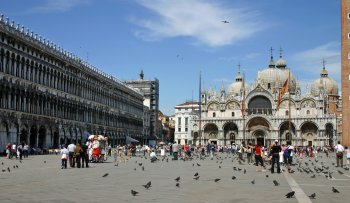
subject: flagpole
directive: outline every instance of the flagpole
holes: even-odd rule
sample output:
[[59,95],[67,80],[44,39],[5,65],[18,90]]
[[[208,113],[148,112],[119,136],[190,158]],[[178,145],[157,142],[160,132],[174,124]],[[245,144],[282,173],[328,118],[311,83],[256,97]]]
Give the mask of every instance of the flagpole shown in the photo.
[[243,85],[242,83],[243,91],[242,105],[242,109],[243,125],[243,140],[244,144],[246,144],[246,140],[245,133],[246,129],[245,124],[245,74],[243,71]]
[[[290,72],[289,70],[288,81],[288,86],[289,100],[288,104],[289,108],[289,115],[288,113],[289,117],[289,132],[290,136],[292,136],[291,129],[291,101],[290,86]],[[290,137],[289,138],[290,140]]]
[[201,72],[200,70],[199,81],[199,132],[198,130],[199,136],[198,134],[199,140],[199,144],[201,147],[202,142],[201,129],[201,102],[202,104],[201,99]]

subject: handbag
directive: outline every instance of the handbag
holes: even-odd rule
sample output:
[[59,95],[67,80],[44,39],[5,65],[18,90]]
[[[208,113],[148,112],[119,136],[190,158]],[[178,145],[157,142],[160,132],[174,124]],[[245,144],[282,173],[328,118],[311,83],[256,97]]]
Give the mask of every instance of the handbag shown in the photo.
[[62,159],[67,159],[68,158],[67,154],[62,154],[61,160]]

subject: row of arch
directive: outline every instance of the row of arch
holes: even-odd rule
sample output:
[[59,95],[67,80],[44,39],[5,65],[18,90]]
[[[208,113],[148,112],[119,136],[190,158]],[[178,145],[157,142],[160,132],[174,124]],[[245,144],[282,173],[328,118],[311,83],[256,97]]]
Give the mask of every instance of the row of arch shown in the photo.
[[[326,123],[324,127],[326,133],[319,135],[318,131],[320,128],[317,124],[311,121],[306,121],[296,128],[294,123],[291,123],[291,132],[289,132],[289,121],[284,121],[279,125],[278,130],[279,137],[282,138],[282,137],[286,140],[291,140],[293,135],[295,137],[297,131],[300,131],[302,135],[311,135],[324,136],[330,139],[333,139],[334,133],[334,127],[332,123]],[[246,130],[254,132],[255,130],[262,129],[267,131],[271,131],[271,128],[268,122],[264,119],[260,117],[247,121]],[[223,125],[221,129],[223,132],[224,139],[235,139],[241,129],[239,129],[237,124],[233,122],[228,122]],[[207,139],[217,139],[219,132],[219,127],[214,123],[208,123],[203,126],[204,138]]]
[[[242,102],[237,100],[230,100],[224,103],[222,107],[218,101],[211,101],[207,106],[207,111],[229,110],[240,109],[242,109]],[[272,106],[272,101],[266,97],[262,95],[252,97],[249,101],[246,101],[248,105],[248,109],[272,109],[273,105]],[[287,99],[283,99],[281,102],[280,106],[284,106],[286,103],[288,107],[288,104],[289,100],[291,103],[291,107],[296,108],[294,107],[301,108],[316,108],[316,101],[312,98],[305,98],[300,101],[297,102],[292,99],[291,100]],[[224,107],[223,109],[221,108]]]
[[92,126],[82,127],[70,127],[68,126],[59,128],[57,125],[50,125],[42,123],[20,124],[7,122],[5,119],[0,122],[0,154],[4,151],[7,144],[9,143],[13,144],[24,143],[28,144],[31,147],[43,149],[56,148],[63,144],[76,143],[81,143],[86,141],[87,137],[91,134],[95,134],[107,136],[111,145],[114,146],[125,143],[125,137],[129,136],[142,142],[143,140],[142,135],[135,135],[132,131],[128,132],[128,130],[120,131],[116,131],[111,129],[95,128],[94,130]]

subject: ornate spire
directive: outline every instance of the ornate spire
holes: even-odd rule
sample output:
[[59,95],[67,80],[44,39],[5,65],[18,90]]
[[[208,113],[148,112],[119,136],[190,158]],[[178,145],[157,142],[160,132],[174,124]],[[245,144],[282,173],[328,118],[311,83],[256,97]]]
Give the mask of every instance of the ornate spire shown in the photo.
[[328,72],[325,67],[326,62],[324,58],[322,61],[323,68],[320,75],[321,75],[321,78],[328,77]]
[[235,81],[237,82],[242,81],[242,77],[240,73],[241,64],[239,62],[237,66],[238,66],[238,71]]
[[221,92],[225,92],[224,83],[222,79],[222,81]]
[[271,54],[269,65],[269,68],[275,68],[275,63],[273,59],[273,52],[274,50],[271,46],[270,50]]
[[283,51],[281,47],[280,46],[279,52],[280,50],[280,58],[282,58],[282,51]]
[[143,80],[144,78],[144,74],[142,69],[139,75],[140,76],[140,80]]

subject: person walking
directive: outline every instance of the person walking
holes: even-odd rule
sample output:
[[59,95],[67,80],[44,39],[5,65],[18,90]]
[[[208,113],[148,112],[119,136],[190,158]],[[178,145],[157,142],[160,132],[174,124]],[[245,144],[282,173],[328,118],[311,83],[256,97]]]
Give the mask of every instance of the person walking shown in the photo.
[[23,152],[24,158],[28,158],[29,150],[29,145],[25,143],[24,142],[23,148]]
[[350,150],[347,145],[345,148],[346,157],[347,161],[347,166],[349,169],[350,165]]
[[23,149],[24,143],[20,144],[19,144],[17,148],[19,159],[22,160],[23,153]]
[[291,173],[291,166],[293,159],[293,153],[294,147],[292,145],[290,140],[288,140],[287,143],[287,147],[285,151],[284,152],[284,157],[286,158],[287,162],[288,172]]
[[173,145],[172,144],[172,148],[174,156],[174,160],[178,160],[179,145],[178,145],[176,141],[175,141]]
[[76,147],[74,152],[75,160],[76,158],[77,168],[81,168],[81,159],[83,150],[79,143],[78,144],[77,142]]
[[337,166],[335,167],[339,167],[339,164],[342,168],[343,166],[343,156],[344,148],[340,143],[340,141],[337,142],[339,143],[335,146],[336,154]]
[[69,144],[67,148],[69,152],[69,161],[70,167],[75,167],[75,163],[74,154],[76,146],[72,143],[70,144]]
[[280,173],[281,172],[280,168],[280,164],[279,159],[280,159],[279,154],[282,150],[280,145],[278,144],[278,140],[276,139],[274,144],[273,144],[271,148],[272,164],[271,169],[271,173],[274,173],[275,164],[277,164],[277,173]]
[[67,160],[69,156],[69,152],[67,148],[66,149],[65,145],[63,145],[61,151],[60,150],[61,158],[61,169],[67,169]]
[[263,151],[262,150],[261,144],[259,141],[256,146],[251,146],[252,149],[255,149],[255,160],[256,170],[258,173],[259,169],[258,164],[260,163],[263,172],[266,171],[266,168],[263,161],[262,156]]
[[251,148],[252,145],[249,141],[246,152],[247,154],[247,160],[248,164],[252,163],[252,146]]
[[82,164],[82,168],[84,168],[84,164],[85,162],[85,167],[88,168],[89,166],[88,162],[89,163],[88,148],[87,144],[83,144],[81,147],[82,149],[81,158]]

